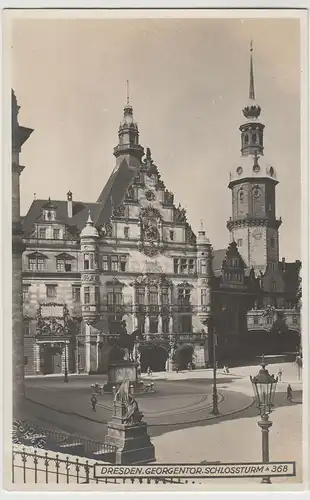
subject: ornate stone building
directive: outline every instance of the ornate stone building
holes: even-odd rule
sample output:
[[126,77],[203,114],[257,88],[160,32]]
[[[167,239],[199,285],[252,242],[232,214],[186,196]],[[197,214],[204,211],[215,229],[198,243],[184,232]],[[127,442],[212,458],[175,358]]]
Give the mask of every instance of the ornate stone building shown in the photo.
[[92,373],[104,371],[115,353],[113,338],[118,332],[121,321],[125,319],[128,333],[139,330],[144,339],[140,344],[142,368],[164,369],[174,349],[184,350],[183,362],[187,364],[193,353],[196,366],[205,366],[212,358],[212,330],[217,332],[218,351],[223,360],[233,358],[250,334],[252,321],[260,310],[262,317],[267,306],[292,308],[295,304],[296,290],[285,282],[284,263],[279,263],[278,230],[280,223],[275,214],[275,187],[277,183],[274,169],[263,162],[263,126],[258,120],[261,108],[255,103],[253,65],[251,56],[250,103],[243,111],[247,122],[240,127],[242,144],[241,157],[230,180],[233,214],[227,224],[232,240],[227,249],[214,252],[203,228],[194,234],[183,207],[175,205],[173,194],[166,186],[148,148],[145,153],[139,142],[139,133],[131,105],[127,101],[118,133],[118,145],[114,148],[115,168],[95,203],[76,201],[69,190],[66,200],[34,200],[23,222],[26,249],[23,255],[23,295],[25,326],[25,360],[27,373],[52,373],[64,371]]
[[25,248],[22,241],[23,234],[20,217],[20,175],[25,167],[20,164],[19,156],[23,145],[30,136],[33,130],[19,125],[18,118],[19,107],[17,103],[16,97],[12,89],[11,100],[12,120],[11,124],[12,128],[12,345],[13,357],[12,361],[13,381],[13,412],[14,418],[20,418],[22,410],[22,406],[24,395],[24,343],[23,320],[23,311],[21,298],[22,286],[22,254]]

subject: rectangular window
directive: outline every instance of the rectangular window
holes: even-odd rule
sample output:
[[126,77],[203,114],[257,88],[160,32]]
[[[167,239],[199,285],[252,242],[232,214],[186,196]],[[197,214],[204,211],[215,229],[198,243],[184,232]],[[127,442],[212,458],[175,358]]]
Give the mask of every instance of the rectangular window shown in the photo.
[[169,292],[167,288],[163,288],[165,289],[162,289],[161,294],[162,301],[162,305],[168,305],[169,303]]
[[158,332],[158,318],[156,317],[152,317],[152,315],[149,319],[149,331],[154,334]]
[[72,268],[72,264],[70,260],[66,260],[65,263],[65,272],[71,272]]
[[175,240],[174,239],[174,231],[169,231],[169,236],[171,241]]
[[53,232],[53,239],[58,239],[56,240],[60,239],[60,230],[58,229],[54,229]]
[[184,297],[184,301],[185,305],[189,305],[190,303],[190,291],[191,290],[187,289],[185,291]]
[[23,285],[22,291],[23,301],[24,302],[30,301],[29,300],[29,286],[31,285]]
[[269,325],[273,323],[273,317],[271,316],[267,316],[267,324],[269,324]]
[[136,294],[137,304],[140,305],[145,305],[145,289],[141,287],[137,289]]
[[253,321],[254,325],[258,325],[259,324],[259,320],[257,316],[256,315],[253,319]]
[[273,281],[272,284],[272,292],[276,292],[276,282]]
[[84,270],[88,270],[90,269],[90,265],[89,254],[84,254]]
[[129,238],[129,227],[125,226],[127,227],[124,227],[124,238]]
[[205,289],[201,289],[201,305],[206,305],[207,301],[207,290]]
[[187,316],[181,316],[180,319],[180,333],[191,333],[192,329],[192,318],[193,317],[185,315]]
[[174,274],[178,274],[179,272],[179,259],[175,258],[173,259],[174,273]]
[[96,287],[95,290],[95,300],[96,304],[99,304],[100,300],[100,292],[98,287]]
[[46,229],[44,228],[39,228],[39,239],[45,239],[46,237]]
[[102,265],[103,271],[108,271],[109,269],[108,260],[108,256],[106,255],[105,254],[102,258]]
[[45,260],[43,259],[37,259],[37,270],[39,271],[43,271],[45,268]]
[[90,302],[90,288],[88,287],[84,287],[84,302],[85,304],[89,304]]
[[33,271],[37,271],[36,270],[37,259],[33,258],[29,258],[29,270]]
[[120,261],[119,265],[120,269],[121,272],[125,272],[126,270],[127,260],[126,256],[122,256],[120,257]]
[[194,274],[195,272],[195,263],[194,259],[189,259],[188,264],[189,274]]
[[108,292],[107,297],[108,301],[108,305],[122,305],[123,303],[123,297],[122,290],[119,288],[108,288]]
[[118,272],[119,270],[119,266],[118,257],[116,256],[112,256],[111,259],[111,270],[114,272]]
[[231,261],[232,268],[233,267],[238,267],[238,259],[233,258]]
[[237,241],[237,243],[238,247],[242,247],[242,238],[239,238]]
[[80,302],[80,287],[78,286],[72,286],[72,298],[74,302]]
[[200,264],[201,272],[201,274],[206,274],[206,261],[204,260],[202,260]]
[[25,366],[28,365],[28,356],[24,356],[24,364]]
[[181,259],[180,266],[180,270],[181,274],[186,274],[188,269],[187,264],[187,260],[185,259]]
[[29,336],[30,334],[30,322],[28,320],[24,320],[24,336]]
[[158,303],[158,292],[156,287],[150,287],[149,292],[149,304],[152,305],[157,305]]
[[57,295],[57,285],[46,285],[46,296],[49,298],[55,298]]
[[60,259],[57,259],[56,264],[57,273],[58,272],[64,272],[64,261]]

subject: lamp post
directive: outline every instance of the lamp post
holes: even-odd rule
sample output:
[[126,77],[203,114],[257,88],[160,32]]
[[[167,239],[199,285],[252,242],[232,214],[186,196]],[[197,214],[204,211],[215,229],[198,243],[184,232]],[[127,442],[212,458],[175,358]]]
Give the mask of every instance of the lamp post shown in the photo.
[[[266,367],[263,356],[261,366],[261,368],[256,376],[250,378],[253,387],[256,403],[261,419],[258,424],[262,432],[262,463],[269,463],[269,429],[272,425],[272,421],[269,420],[269,416],[274,406],[274,401],[276,386],[279,379],[273,375],[270,375]],[[262,483],[271,483],[270,477],[265,475],[262,479]]]
[[212,395],[213,405],[211,413],[214,415],[219,415],[218,403],[217,384],[217,365],[216,352],[217,338],[214,327],[212,327],[212,332],[213,354],[213,393]]
[[65,341],[64,346],[64,359],[65,363],[64,370],[64,383],[68,383],[68,374],[67,357],[67,341]]
[[218,402],[217,386],[217,382],[216,351],[217,337],[215,331],[215,330],[212,319],[211,317],[202,323],[208,326],[208,331],[212,336],[212,348],[213,356],[212,354],[213,362],[213,381],[212,402],[213,402],[212,409],[211,413],[214,415],[219,415]]

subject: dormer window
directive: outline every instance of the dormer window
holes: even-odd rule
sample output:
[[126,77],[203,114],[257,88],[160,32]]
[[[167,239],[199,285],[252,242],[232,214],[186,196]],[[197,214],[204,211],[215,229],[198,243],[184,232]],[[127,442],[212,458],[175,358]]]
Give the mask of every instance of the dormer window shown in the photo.
[[38,235],[39,239],[46,239],[46,228],[39,228],[39,233]]

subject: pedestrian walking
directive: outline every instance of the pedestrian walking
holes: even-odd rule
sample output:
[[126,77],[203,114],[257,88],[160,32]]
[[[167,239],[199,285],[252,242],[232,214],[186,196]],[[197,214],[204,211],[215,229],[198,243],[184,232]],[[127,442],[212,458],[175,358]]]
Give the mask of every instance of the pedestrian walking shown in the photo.
[[148,376],[152,376],[152,371],[150,367],[148,367],[147,370],[147,374]]
[[290,384],[288,384],[287,389],[287,399],[291,401],[292,401],[292,389]]
[[281,367],[278,372],[278,378],[281,383],[282,377],[283,371],[282,373]]
[[97,399],[95,395],[96,394],[92,394],[91,401],[92,407],[92,411],[95,412],[96,412],[96,409]]

